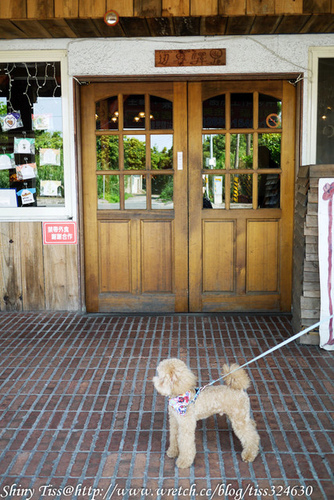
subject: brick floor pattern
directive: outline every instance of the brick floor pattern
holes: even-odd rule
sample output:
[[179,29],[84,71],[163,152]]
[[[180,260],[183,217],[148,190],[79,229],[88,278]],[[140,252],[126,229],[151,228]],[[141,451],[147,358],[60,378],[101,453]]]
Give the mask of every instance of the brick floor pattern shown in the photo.
[[333,421],[330,416],[333,409],[333,354],[314,346],[307,346],[294,342],[247,367],[252,383],[249,392],[253,414],[261,439],[261,452],[252,464],[242,463],[240,444],[232,432],[227,417],[215,416],[198,423],[196,438],[197,453],[194,465],[181,471],[175,467],[175,461],[167,457],[168,437],[167,401],[154,390],[152,380],[159,362],[166,357],[179,357],[189,364],[198,375],[200,386],[219,377],[223,362],[246,362],[292,335],[290,317],[283,315],[162,315],[150,316],[94,315],[58,312],[54,313],[1,313],[0,318],[0,498],[110,499],[115,498],[235,498],[296,498],[318,500],[333,498]]

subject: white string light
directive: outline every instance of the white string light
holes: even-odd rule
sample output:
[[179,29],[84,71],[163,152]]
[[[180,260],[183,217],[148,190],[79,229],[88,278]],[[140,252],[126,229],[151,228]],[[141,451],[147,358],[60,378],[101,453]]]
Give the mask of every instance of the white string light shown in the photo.
[[37,101],[39,97],[39,90],[44,87],[40,85],[39,84],[38,73],[38,69],[37,62],[35,62],[35,74],[33,78],[35,79],[37,88],[36,99]]
[[53,97],[55,97],[55,94],[57,90],[57,88],[61,88],[61,87],[58,83],[56,77],[56,66],[54,62],[53,65],[53,77],[56,85],[53,91]]
[[30,80],[32,75],[30,74],[28,66],[26,63],[23,63],[26,69],[27,75],[27,85],[25,90],[23,93],[27,98],[30,107],[32,110],[32,106],[33,108],[28,92],[30,86],[31,88],[31,85]]
[[9,78],[9,86],[7,104],[7,112],[9,112],[9,111],[18,113],[18,111],[14,109],[14,108],[11,101],[12,93],[12,83],[14,80],[11,75],[12,72],[16,67],[15,63],[13,63],[12,67],[9,71],[9,64],[7,64],[6,69],[6,74]]

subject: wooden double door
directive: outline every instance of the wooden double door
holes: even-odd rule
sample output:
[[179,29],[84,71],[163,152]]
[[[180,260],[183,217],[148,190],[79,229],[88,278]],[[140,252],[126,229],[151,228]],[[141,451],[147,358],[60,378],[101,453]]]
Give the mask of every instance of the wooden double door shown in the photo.
[[220,81],[133,83],[95,83],[81,88],[83,209],[84,219],[86,309],[91,312],[138,312],[289,311],[291,303],[295,134],[295,88],[285,80],[232,82]]

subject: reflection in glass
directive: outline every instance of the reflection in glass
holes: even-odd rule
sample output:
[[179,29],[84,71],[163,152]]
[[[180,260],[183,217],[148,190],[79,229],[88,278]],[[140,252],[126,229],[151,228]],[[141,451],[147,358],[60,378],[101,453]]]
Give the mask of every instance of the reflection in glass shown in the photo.
[[115,175],[97,175],[98,207],[99,210],[104,209],[110,210],[111,209],[120,209],[120,199],[119,180],[119,176]]
[[282,104],[281,100],[269,95],[259,94],[259,128],[281,128],[281,114]]
[[96,102],[96,116],[95,114],[96,122],[96,130],[118,130],[118,123],[119,115],[118,104],[118,100],[117,95],[109,98]]
[[316,162],[318,164],[334,164],[334,87],[333,83],[334,65],[334,57],[319,57],[318,62],[318,91],[317,114],[317,139]]
[[138,135],[136,136],[124,136],[124,169],[129,170],[146,170],[146,141],[144,135]]
[[208,135],[206,134],[202,136],[203,165],[203,169],[225,169],[225,134],[212,134]]
[[225,128],[225,95],[223,94],[203,101],[203,129],[221,129]]
[[259,208],[280,208],[280,174],[260,174],[258,177],[258,204]]
[[231,128],[253,128],[253,93],[232,93],[231,96]]
[[123,107],[124,117],[124,129],[145,129],[145,95],[132,95],[126,96],[126,94],[123,98],[124,103]]
[[150,96],[150,127],[152,130],[171,129],[173,128],[173,104],[171,101],[155,96]]
[[171,134],[169,135],[151,135],[151,167],[153,170],[160,169],[173,169],[173,135]]
[[231,176],[231,181],[230,204],[230,208],[252,208],[252,188],[253,176],[249,174],[241,174],[239,175],[235,174]]
[[[47,207],[61,207],[65,206],[64,163],[61,73],[60,62],[17,62],[0,63],[0,188],[8,191],[2,193],[1,206],[10,208]],[[29,165],[24,168],[20,165]]]
[[146,209],[146,180],[144,175],[125,175],[124,178],[125,200],[125,208],[128,209],[138,209],[136,210]]
[[156,175],[152,177],[151,183],[152,197],[151,204],[152,202],[152,209],[174,209],[173,200],[173,175]]
[[230,160],[230,169],[244,169],[253,168],[253,134],[231,134]]
[[203,209],[207,209],[214,208],[214,209],[225,208],[225,176],[207,174],[202,175],[203,187]]
[[269,134],[259,134],[258,145],[258,169],[267,168],[280,168],[281,164],[281,134]]
[[96,141],[97,168],[97,170],[119,170],[119,136],[97,136]]

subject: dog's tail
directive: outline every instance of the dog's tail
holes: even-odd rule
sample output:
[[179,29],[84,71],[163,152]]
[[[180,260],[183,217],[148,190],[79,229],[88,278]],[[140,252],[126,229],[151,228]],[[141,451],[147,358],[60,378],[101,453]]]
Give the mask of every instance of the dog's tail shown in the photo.
[[238,390],[245,390],[249,388],[250,384],[250,380],[248,375],[244,369],[239,369],[230,374],[234,370],[240,365],[233,364],[229,367],[226,363],[223,367],[223,375],[225,375],[224,381],[227,385],[233,389]]

